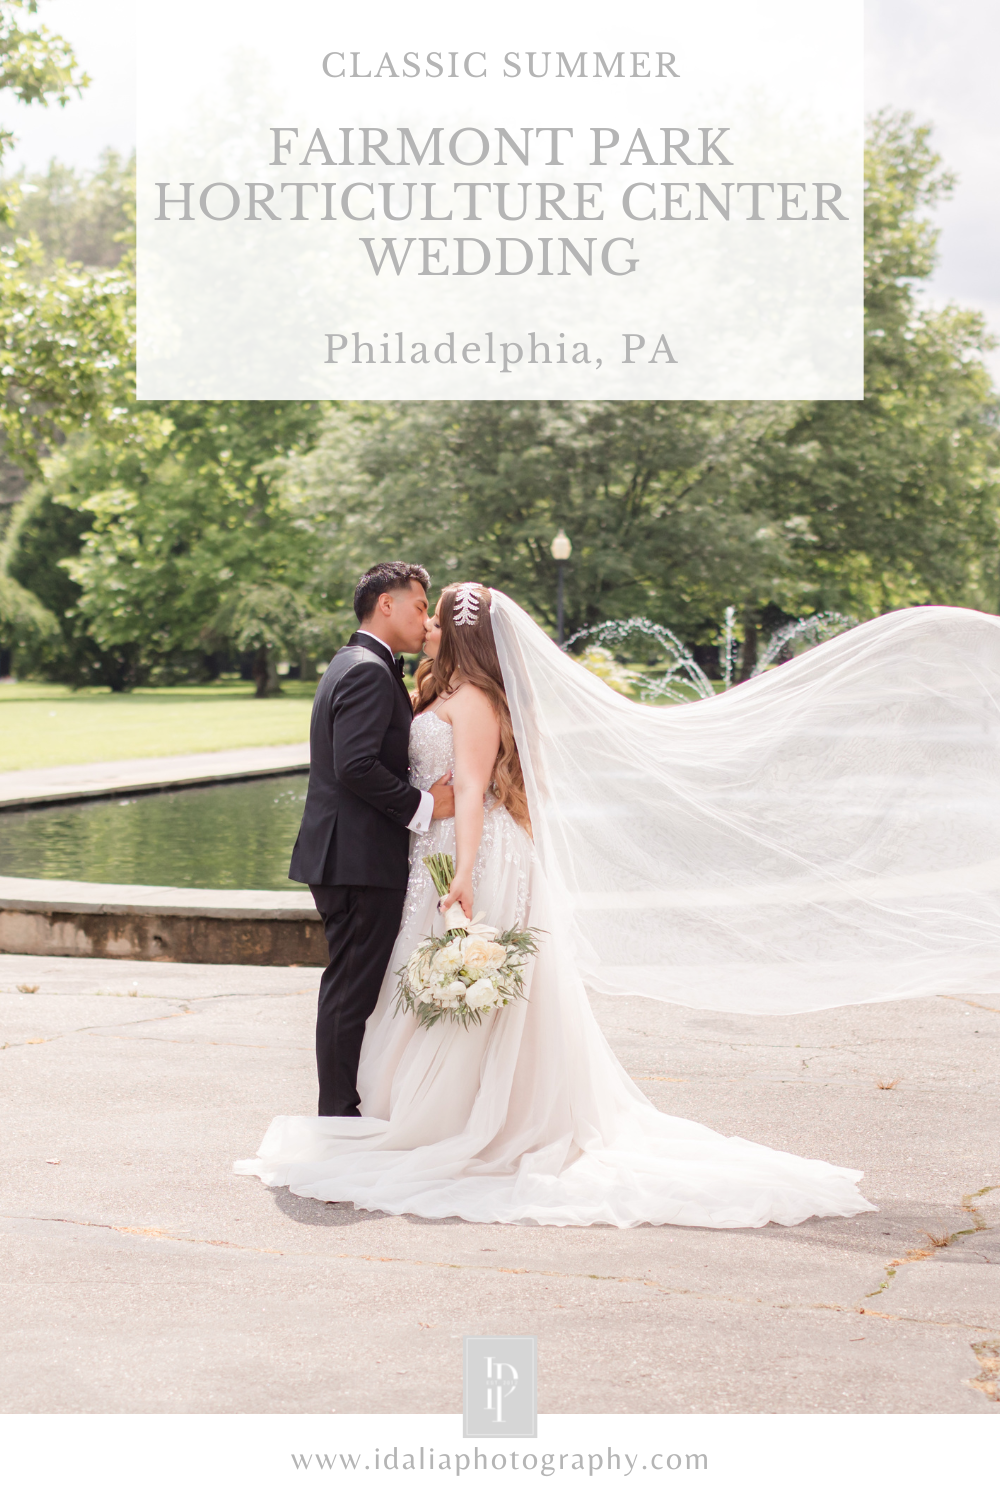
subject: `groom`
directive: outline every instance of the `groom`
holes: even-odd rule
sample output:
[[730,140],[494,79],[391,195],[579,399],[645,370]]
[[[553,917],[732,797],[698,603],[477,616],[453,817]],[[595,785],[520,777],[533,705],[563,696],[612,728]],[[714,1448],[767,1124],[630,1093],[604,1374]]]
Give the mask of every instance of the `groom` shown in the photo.
[[445,776],[428,792],[412,787],[408,780],[411,703],[403,681],[402,653],[419,654],[425,637],[429,575],[421,566],[393,562],[376,565],[361,577],[353,597],[359,628],[335,656],[316,690],[310,730],[311,761],[306,803],[289,870],[290,879],[308,884],[324,923],[330,959],[320,984],[316,1037],[320,1116],[358,1116],[357,1067],[366,1023],[375,1006],[401,920],[408,876],[408,830],[426,831],[432,819],[454,816],[454,792]]

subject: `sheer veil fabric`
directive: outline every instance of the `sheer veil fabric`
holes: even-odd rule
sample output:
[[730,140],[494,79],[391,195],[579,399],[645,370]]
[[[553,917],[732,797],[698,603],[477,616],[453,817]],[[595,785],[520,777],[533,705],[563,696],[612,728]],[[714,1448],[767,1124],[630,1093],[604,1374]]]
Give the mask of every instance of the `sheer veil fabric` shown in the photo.
[[872,620],[716,698],[663,709],[624,699],[558,649],[513,600],[493,591],[494,631],[527,787],[538,859],[547,879],[563,940],[586,983],[600,993],[638,995],[725,1012],[783,1014],[953,990],[969,994],[1000,991],[1000,619],[972,611],[939,607],[909,608]]

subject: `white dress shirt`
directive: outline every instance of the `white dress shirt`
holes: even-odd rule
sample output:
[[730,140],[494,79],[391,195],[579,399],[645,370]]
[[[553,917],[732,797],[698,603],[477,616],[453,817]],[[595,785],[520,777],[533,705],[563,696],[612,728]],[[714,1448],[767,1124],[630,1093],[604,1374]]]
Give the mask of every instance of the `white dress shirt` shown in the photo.
[[[421,790],[420,794],[421,800],[417,810],[407,827],[410,831],[425,832],[429,829],[433,814],[434,799],[430,791]],[[386,642],[369,631],[359,628],[356,633],[360,635],[366,635],[380,643],[385,649],[389,649]]]

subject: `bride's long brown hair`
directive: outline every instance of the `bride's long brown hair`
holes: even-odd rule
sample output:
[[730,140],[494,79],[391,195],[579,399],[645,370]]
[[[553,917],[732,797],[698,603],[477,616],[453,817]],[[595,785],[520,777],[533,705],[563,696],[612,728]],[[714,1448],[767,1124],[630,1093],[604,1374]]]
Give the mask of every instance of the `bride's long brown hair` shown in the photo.
[[[514,737],[510,713],[495,644],[490,613],[491,593],[486,587],[474,583],[448,585],[441,594],[436,611],[441,631],[438,653],[434,660],[426,659],[418,666],[415,678],[416,688],[412,697],[414,714],[422,713],[438,699],[449,695],[454,675],[478,688],[489,698],[500,724],[500,746],[493,770],[492,789],[498,801],[505,806],[515,820],[530,833],[531,828],[522,769]],[[478,601],[478,610],[473,620],[466,601],[462,625],[455,624],[456,599],[460,588],[467,602],[470,590]]]

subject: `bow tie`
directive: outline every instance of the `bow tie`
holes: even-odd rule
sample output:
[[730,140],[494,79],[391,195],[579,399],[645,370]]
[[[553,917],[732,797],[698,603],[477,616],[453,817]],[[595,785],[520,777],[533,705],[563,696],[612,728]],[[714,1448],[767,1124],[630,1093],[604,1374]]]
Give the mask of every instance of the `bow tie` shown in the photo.
[[405,673],[404,659],[402,656],[394,657],[394,665],[400,679],[403,680]]

